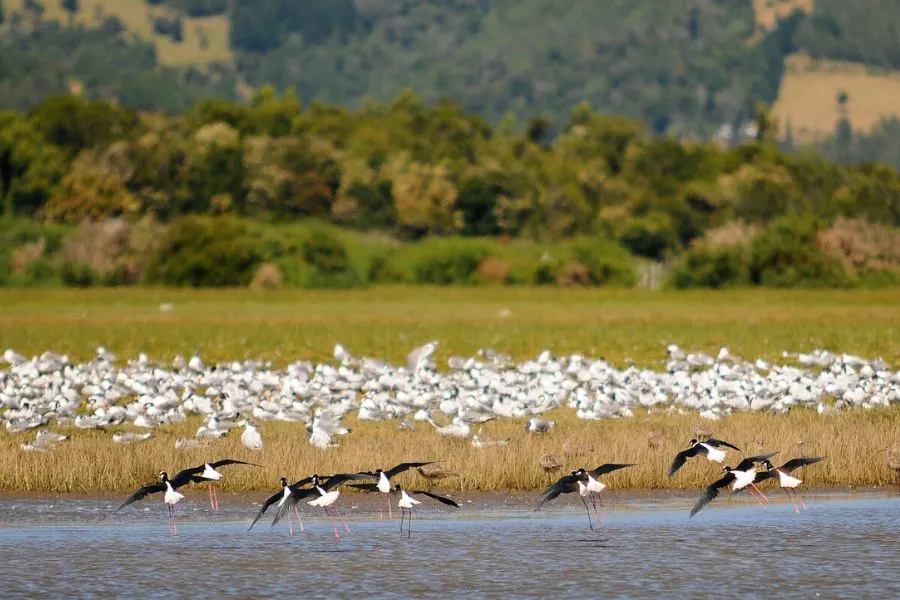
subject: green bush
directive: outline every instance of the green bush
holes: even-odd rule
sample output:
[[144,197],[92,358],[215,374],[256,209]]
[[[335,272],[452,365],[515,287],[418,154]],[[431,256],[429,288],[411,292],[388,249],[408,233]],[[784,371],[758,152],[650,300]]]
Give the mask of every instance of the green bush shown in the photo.
[[101,283],[102,277],[89,265],[84,263],[71,261],[68,260],[61,263],[59,270],[59,275],[61,280],[64,285],[74,287],[90,287]]
[[826,257],[817,244],[817,224],[811,219],[792,217],[785,217],[775,221],[768,229],[756,235],[750,243],[748,267],[749,279],[752,284],[773,287],[849,287],[853,282],[841,264]]
[[172,222],[162,242],[150,262],[146,275],[146,282],[180,286],[207,287],[243,286],[249,283],[261,259],[259,252],[258,239],[254,240],[247,224],[229,217],[185,217]]
[[406,245],[398,258],[409,282],[441,285],[464,284],[479,284],[477,273],[479,265],[489,256],[494,254],[491,243],[477,239],[448,238],[431,238]]
[[634,254],[640,256],[655,260],[661,260],[669,253],[675,250],[679,244],[678,235],[674,228],[672,220],[667,214],[656,211],[643,216],[628,217],[617,229],[617,236],[620,244]]
[[688,250],[673,266],[666,286],[680,289],[697,288],[708,288],[717,289],[745,285],[747,281],[747,274],[744,262],[744,249],[739,246],[719,246],[711,247],[703,245]]
[[592,285],[608,285],[626,287],[632,287],[638,282],[638,273],[627,250],[617,244],[601,238],[580,237],[571,242],[570,249],[571,255],[574,260],[584,265],[587,269],[589,280]]

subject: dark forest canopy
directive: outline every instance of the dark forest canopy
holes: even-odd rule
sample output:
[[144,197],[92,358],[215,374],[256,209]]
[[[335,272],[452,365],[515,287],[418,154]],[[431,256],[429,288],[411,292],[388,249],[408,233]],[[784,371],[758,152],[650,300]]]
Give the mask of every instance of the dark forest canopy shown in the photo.
[[[546,136],[546,122],[537,118],[520,127],[510,118],[495,127],[451,101],[430,104],[408,91],[385,103],[369,102],[358,111],[316,102],[305,106],[291,93],[263,87],[247,105],[219,99],[202,101],[181,115],[169,116],[71,96],[54,96],[28,112],[0,111],[0,194],[8,269],[24,269],[52,246],[55,253],[38,273],[58,273],[65,263],[58,253],[73,252],[54,231],[114,219],[164,228],[165,233],[144,233],[145,244],[169,239],[163,256],[128,246],[132,261],[157,255],[158,263],[131,271],[127,281],[245,283],[263,261],[279,258],[282,270],[292,268],[289,256],[349,266],[341,236],[320,228],[297,235],[291,224],[307,220],[397,241],[420,241],[423,255],[373,258],[370,267],[387,280],[444,283],[468,281],[485,269],[503,281],[601,283],[612,279],[626,285],[637,280],[629,256],[651,261],[678,261],[673,285],[850,285],[871,271],[881,273],[875,281],[891,281],[900,263],[900,178],[895,170],[876,164],[843,166],[807,150],[788,155],[779,149],[760,126],[761,139],[732,148],[654,136],[639,121],[603,115],[584,103],[573,109],[554,140]],[[233,258],[241,274],[194,279],[193,264],[224,265]],[[519,271],[502,262],[512,259],[526,261]],[[21,218],[44,225],[21,229]],[[351,281],[379,280],[357,273]],[[98,234],[89,228],[83,238],[93,240]],[[768,115],[760,108],[758,118],[764,126]],[[513,240],[530,246],[503,246]]]

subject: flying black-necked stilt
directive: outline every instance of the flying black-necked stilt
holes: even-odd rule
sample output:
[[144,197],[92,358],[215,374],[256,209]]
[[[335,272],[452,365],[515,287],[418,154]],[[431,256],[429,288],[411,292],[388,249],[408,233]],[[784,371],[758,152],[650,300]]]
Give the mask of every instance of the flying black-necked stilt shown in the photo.
[[795,489],[802,483],[802,480],[790,474],[795,470],[804,466],[820,462],[825,457],[803,457],[791,459],[779,467],[774,467],[772,463],[767,459],[762,462],[767,470],[757,474],[756,483],[769,479],[777,477],[780,486],[788,496],[791,501],[795,512],[799,514],[799,509],[797,505],[794,501],[795,496],[802,508],[806,509],[806,505]]
[[333,489],[348,481],[368,477],[370,474],[339,474],[330,476],[326,480],[313,475],[313,489],[318,491],[319,497],[307,502],[308,505],[322,507],[324,512],[330,518],[332,526],[333,532],[336,538],[340,537],[333,519],[328,509],[332,508],[344,526],[345,530],[349,533],[350,529],[340,512],[334,505],[340,495],[339,489]]
[[[265,501],[249,527],[248,531],[253,527],[271,505],[276,504],[276,509],[280,509],[287,504],[289,500],[292,496],[301,497],[305,497],[316,492],[314,488],[301,489],[301,486],[312,481],[312,477],[302,480],[290,486],[285,477],[280,478],[281,490],[272,495]],[[292,508],[302,533],[305,530],[299,512],[296,506],[296,501],[289,506],[285,512],[287,516],[290,535],[294,535],[290,512]],[[276,515],[273,526],[280,518]]]
[[[392,491],[391,478],[396,476],[410,469],[433,464],[436,461],[421,461],[417,462],[409,462],[401,463],[387,470],[377,469],[375,471],[361,472],[357,474],[377,478],[378,482],[373,485],[365,485],[353,486],[366,491],[372,492],[377,491],[385,494],[389,517],[392,518],[392,513],[390,500],[387,495]],[[380,516],[383,520],[383,509]]]
[[584,468],[580,468],[569,473],[550,485],[542,494],[542,498],[535,510],[540,509],[545,503],[553,500],[562,494],[578,491],[587,513],[589,520],[589,525],[592,531],[594,530],[593,521],[588,505],[585,499],[589,492],[583,484],[587,479],[587,474]]
[[413,495],[423,495],[429,497],[449,506],[459,508],[459,506],[454,500],[434,494],[430,492],[421,490],[413,490],[409,491],[402,489],[401,484],[396,484],[393,492],[401,494],[397,505],[401,508],[401,516],[400,531],[402,534],[403,528],[404,517],[408,510],[407,529],[408,538],[411,536],[411,524],[413,507],[421,503],[420,501],[413,498]]
[[778,452],[744,458],[735,468],[724,466],[725,475],[718,480],[706,487],[704,493],[691,510],[690,517],[692,517],[719,495],[721,489],[731,484],[734,492],[748,487],[758,493],[758,502],[768,501],[754,484],[757,477],[755,465],[775,456]]
[[[143,487],[136,491],[117,508],[115,513],[128,505],[138,501],[151,494],[165,491],[168,493],[170,487],[172,491],[189,483],[202,483],[207,480],[212,488],[212,481],[220,480],[223,476],[215,469],[230,464],[241,464],[253,466],[261,466],[255,464],[233,459],[224,459],[179,471],[174,477],[169,478],[166,471],[159,472],[160,482]],[[165,501],[171,507],[184,496],[179,497],[170,503]],[[210,491],[211,506],[213,503],[212,496],[214,492]],[[217,501],[213,508],[217,510]]]
[[608,463],[599,466],[592,470],[586,470],[583,478],[578,481],[579,492],[582,497],[586,495],[590,497],[598,525],[602,526],[597,510],[596,504],[599,500],[602,509],[602,500],[599,495],[603,490],[607,488],[607,485],[599,479],[602,475],[635,465],[636,464],[618,464]]
[[184,497],[181,493],[177,492],[176,488],[191,482],[190,478],[179,477],[185,472],[178,473],[174,479],[170,480],[166,471],[159,472],[159,483],[150,484],[139,489],[126,499],[113,513],[117,512],[126,506],[138,501],[151,494],[155,493],[164,492],[164,501],[167,511],[170,533],[174,536],[177,532],[175,521],[174,506]]
[[219,507],[217,492],[213,482],[221,480],[223,476],[217,469],[223,466],[234,464],[254,466],[262,466],[257,464],[233,459],[223,459],[190,469],[199,479],[199,483],[205,480],[209,482],[208,486],[210,499],[211,510],[218,511]]
[[687,459],[705,454],[708,460],[722,464],[725,462],[726,452],[718,448],[725,447],[740,451],[740,449],[734,445],[724,441],[711,438],[705,440],[701,442],[696,439],[690,439],[690,444],[688,448],[678,453],[672,463],[668,473],[669,477],[673,476],[685,463]]

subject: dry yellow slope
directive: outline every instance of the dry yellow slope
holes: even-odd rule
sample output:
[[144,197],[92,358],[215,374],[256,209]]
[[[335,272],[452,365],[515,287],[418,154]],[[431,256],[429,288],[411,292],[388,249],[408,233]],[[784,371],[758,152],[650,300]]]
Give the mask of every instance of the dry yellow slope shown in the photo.
[[846,105],[847,115],[856,130],[870,131],[882,118],[900,114],[900,72],[876,72],[858,64],[833,61],[814,61],[803,55],[794,55],[786,61],[786,70],[774,111],[784,132],[789,120],[795,137],[799,141],[808,141],[831,134],[839,117],[838,95],[844,90],[849,98]]
[[[201,65],[219,61],[229,61],[233,58],[229,48],[229,19],[225,16],[197,18],[183,17],[183,41],[177,44],[171,38],[153,33],[153,21],[155,17],[170,14],[165,7],[148,5],[144,0],[80,0],[80,9],[74,16],[74,22],[89,27],[99,27],[106,17],[113,16],[119,18],[129,33],[139,38],[152,41],[156,44],[159,61],[164,65],[179,66],[192,64]],[[43,19],[69,23],[70,15],[61,6],[59,0],[45,0]],[[8,13],[25,13],[24,0],[4,0]]]

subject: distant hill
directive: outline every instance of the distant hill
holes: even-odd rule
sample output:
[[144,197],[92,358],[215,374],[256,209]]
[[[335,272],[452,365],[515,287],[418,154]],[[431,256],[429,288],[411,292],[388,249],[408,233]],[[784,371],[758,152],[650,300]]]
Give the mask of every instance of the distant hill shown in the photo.
[[[610,0],[598,3],[575,0],[53,0],[0,0],[0,104],[18,107],[32,106],[51,93],[73,88],[98,97],[114,96],[127,105],[176,111],[204,96],[241,97],[265,83],[294,88],[302,99],[360,105],[366,98],[389,99],[408,87],[429,101],[449,96],[495,123],[512,113],[520,122],[542,114],[559,126],[578,102],[587,101],[597,110],[640,118],[655,132],[705,139],[752,119],[757,101],[775,105],[783,129],[790,121],[795,137],[814,140],[834,131],[837,118],[847,115],[856,127],[867,130],[900,107],[900,86],[892,71],[900,68],[900,14],[892,0],[715,0]],[[839,108],[837,98],[843,91],[849,99]]]

